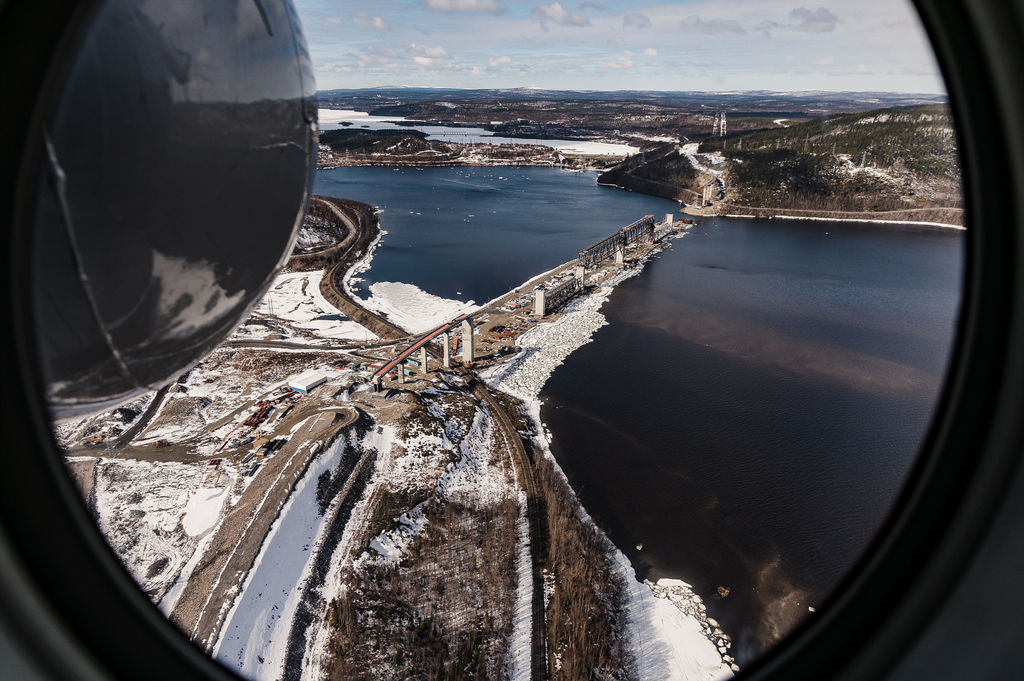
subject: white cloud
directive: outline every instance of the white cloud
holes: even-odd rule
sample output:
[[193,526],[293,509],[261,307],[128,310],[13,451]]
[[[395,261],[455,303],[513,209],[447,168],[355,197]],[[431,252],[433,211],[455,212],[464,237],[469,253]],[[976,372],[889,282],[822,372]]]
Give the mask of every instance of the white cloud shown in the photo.
[[857,68],[856,69],[856,73],[861,74],[868,74],[872,72],[863,64],[858,64]]
[[653,48],[646,48],[643,53],[645,56],[650,57],[657,57],[657,52],[658,51]]
[[605,69],[617,70],[624,69],[629,69],[634,67],[634,62],[627,58],[633,54],[627,50],[624,54],[607,61],[597,61],[598,68]]
[[343,25],[343,21],[340,17],[334,16],[336,17],[329,17],[324,19],[324,23],[335,26],[339,26]]
[[639,29],[649,28],[652,24],[650,18],[642,13],[633,13],[623,16],[623,27],[626,28],[631,27]]
[[493,57],[488,59],[488,63],[487,70],[492,71],[496,71],[500,70],[505,66],[511,63],[512,60],[508,57],[504,55],[500,57]]
[[824,58],[816,61],[814,65],[821,67],[829,67],[835,65],[834,59],[830,58]]
[[364,11],[362,11],[352,17],[353,22],[361,26],[370,27],[379,30],[387,30],[390,28],[380,17],[371,15]]
[[371,45],[364,48],[364,53],[357,57],[356,63],[359,68],[380,67],[390,67],[394,66],[394,59],[398,56],[396,52],[388,48],[379,48]]
[[506,10],[494,0],[425,0],[424,6],[428,9],[436,11],[453,13],[464,12],[485,12],[493,14],[500,14]]
[[916,28],[915,22],[908,17],[894,21],[885,21],[867,27],[866,31],[894,31],[905,32]]
[[450,57],[444,48],[440,46],[430,47],[411,43],[406,48],[407,52],[413,55],[413,61],[418,64],[427,68],[434,69],[444,69],[450,66]]
[[591,26],[590,19],[584,15],[578,14],[571,14],[564,9],[558,1],[548,6],[542,5],[538,6],[533,9],[533,15],[543,24],[549,21],[559,25],[566,26],[584,27]]
[[728,20],[715,18],[708,21],[703,21],[696,15],[691,15],[682,21],[682,27],[687,30],[698,33],[709,34],[729,33],[740,34],[746,34],[746,31],[737,20],[733,19]]

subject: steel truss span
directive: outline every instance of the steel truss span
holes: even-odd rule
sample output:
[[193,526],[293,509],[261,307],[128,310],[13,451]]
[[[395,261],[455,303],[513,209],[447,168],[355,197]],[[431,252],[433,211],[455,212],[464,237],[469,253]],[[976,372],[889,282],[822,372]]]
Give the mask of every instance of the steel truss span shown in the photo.
[[645,235],[649,234],[654,224],[654,219],[653,215],[648,215],[583,250],[579,252],[577,263],[585,267],[591,267],[614,254],[617,250],[622,249],[638,240]]

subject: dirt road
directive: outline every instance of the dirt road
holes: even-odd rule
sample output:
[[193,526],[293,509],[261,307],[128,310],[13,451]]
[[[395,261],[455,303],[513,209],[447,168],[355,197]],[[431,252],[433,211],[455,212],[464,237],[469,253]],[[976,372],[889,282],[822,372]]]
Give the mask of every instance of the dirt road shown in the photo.
[[305,422],[284,447],[268,460],[227,516],[220,524],[209,547],[194,570],[169,618],[196,643],[210,653],[215,643],[222,623],[269,530],[295,485],[314,456],[342,430],[352,424],[359,416],[353,408],[339,408],[334,412],[321,412],[307,416]]
[[379,232],[375,215],[368,215],[363,211],[357,214],[356,220],[330,201],[320,199],[346,227],[346,236],[333,257],[338,259],[326,272],[321,281],[320,290],[326,299],[350,319],[362,325],[383,340],[393,340],[409,337],[408,333],[384,318],[364,308],[345,293],[343,283],[344,275],[367,250]]

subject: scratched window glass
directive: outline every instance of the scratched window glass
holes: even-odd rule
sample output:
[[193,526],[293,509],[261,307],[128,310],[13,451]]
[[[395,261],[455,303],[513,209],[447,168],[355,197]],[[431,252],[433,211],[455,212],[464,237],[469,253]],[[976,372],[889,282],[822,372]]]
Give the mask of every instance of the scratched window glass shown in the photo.
[[751,2],[713,3],[428,1],[418,4],[264,0],[219,4],[114,0],[103,5],[71,68],[47,133],[33,256],[41,371],[64,461],[110,546],[152,603],[209,655],[245,679],[720,679],[736,674],[829,604],[830,596],[882,528],[908,477],[942,389],[960,303],[965,230],[961,176],[951,106],[924,29],[907,2],[835,2],[815,9]]

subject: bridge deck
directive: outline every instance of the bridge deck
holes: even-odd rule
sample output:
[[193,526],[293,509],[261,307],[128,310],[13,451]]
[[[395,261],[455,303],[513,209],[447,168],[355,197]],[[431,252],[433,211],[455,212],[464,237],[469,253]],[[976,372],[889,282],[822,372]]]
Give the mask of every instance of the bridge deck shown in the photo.
[[438,336],[462,321],[468,317],[464,314],[428,333],[375,372],[372,378],[377,378],[383,376],[389,371],[406,359],[414,352]]

